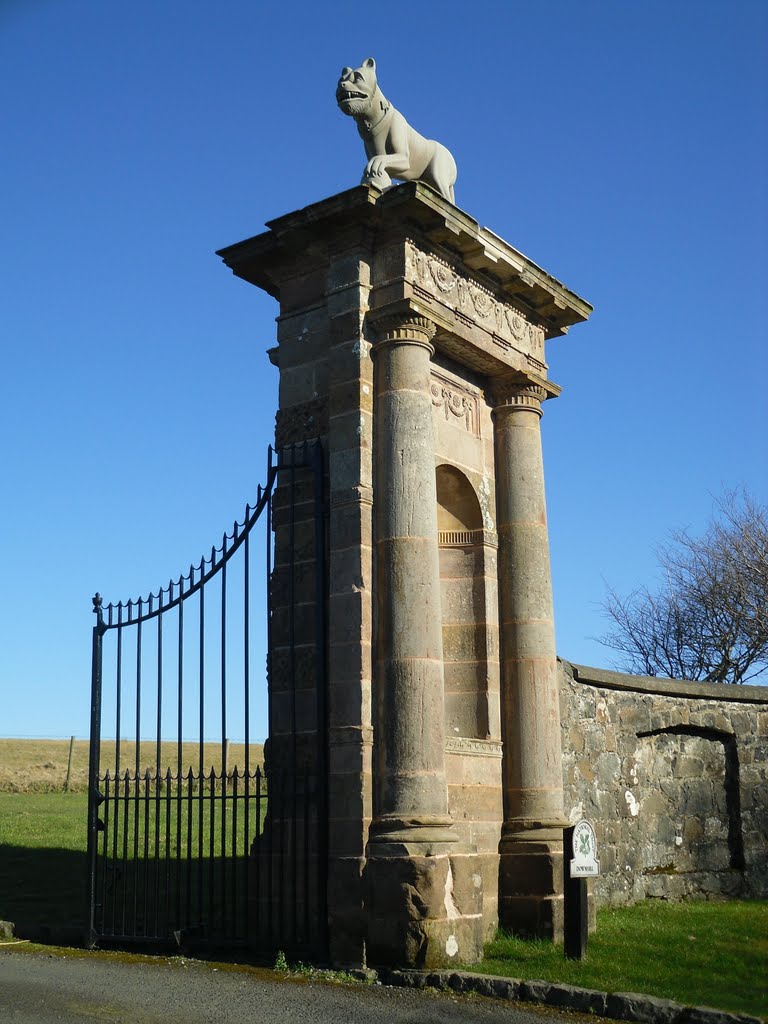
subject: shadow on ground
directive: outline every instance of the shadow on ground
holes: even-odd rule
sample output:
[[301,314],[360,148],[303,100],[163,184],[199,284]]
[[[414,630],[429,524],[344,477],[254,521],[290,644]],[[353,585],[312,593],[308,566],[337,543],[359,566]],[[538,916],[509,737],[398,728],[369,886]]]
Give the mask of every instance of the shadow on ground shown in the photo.
[[61,941],[63,936],[80,939],[84,931],[86,908],[86,856],[84,852],[53,848],[30,848],[4,844],[0,844],[0,918],[15,923],[15,936],[40,941]]

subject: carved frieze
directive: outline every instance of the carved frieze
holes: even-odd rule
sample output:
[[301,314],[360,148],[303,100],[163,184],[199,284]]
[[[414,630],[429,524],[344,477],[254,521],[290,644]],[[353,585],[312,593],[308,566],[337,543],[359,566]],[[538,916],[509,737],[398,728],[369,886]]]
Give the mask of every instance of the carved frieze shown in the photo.
[[445,749],[447,753],[500,758],[504,755],[501,741],[494,740],[449,736],[446,740]]
[[477,395],[462,388],[457,384],[439,373],[432,371],[430,389],[433,406],[444,411],[446,421],[462,426],[478,437],[480,432],[479,409]]
[[502,348],[512,347],[524,353],[535,372],[541,373],[547,368],[543,362],[544,348],[544,330],[530,323],[520,311],[496,298],[489,290],[460,273],[445,260],[421,250],[411,241],[406,241],[406,276],[416,290],[432,294],[453,310],[458,319],[470,324],[477,323],[492,334],[495,342]]

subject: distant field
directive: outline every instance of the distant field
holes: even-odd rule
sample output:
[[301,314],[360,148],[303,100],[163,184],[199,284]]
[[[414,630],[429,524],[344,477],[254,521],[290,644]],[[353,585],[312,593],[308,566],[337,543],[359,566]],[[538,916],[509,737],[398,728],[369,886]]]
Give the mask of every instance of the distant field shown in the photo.
[[[0,793],[46,793],[62,791],[66,780],[70,739],[50,740],[0,739]],[[88,740],[75,740],[70,792],[85,792],[87,788],[89,745]],[[205,743],[203,762],[207,771],[213,766],[219,772],[221,768],[222,752],[220,743]],[[161,772],[169,768],[175,772],[177,764],[177,747],[175,742],[163,742],[161,746]],[[140,752],[140,770],[154,769],[156,764],[156,747],[154,741],[142,741]],[[117,744],[112,740],[101,743],[101,771],[114,770]],[[192,767],[197,769],[199,762],[199,747],[197,743],[183,743],[182,748],[182,764],[185,771]],[[121,770],[135,768],[136,754],[136,743],[120,741]],[[244,769],[245,745],[232,742],[229,747],[228,769]],[[263,745],[250,744],[250,768],[254,768],[263,761]]]

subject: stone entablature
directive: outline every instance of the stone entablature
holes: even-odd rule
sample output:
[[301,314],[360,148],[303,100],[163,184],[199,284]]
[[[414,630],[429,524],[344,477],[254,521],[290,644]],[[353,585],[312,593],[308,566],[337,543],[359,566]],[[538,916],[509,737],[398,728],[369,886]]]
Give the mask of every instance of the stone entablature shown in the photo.
[[[267,232],[220,250],[218,254],[237,275],[291,306],[290,287],[285,269],[288,265],[295,281],[303,263],[312,271],[322,250],[340,249],[351,240],[359,239],[362,245],[371,245],[370,230],[376,228],[382,237],[378,250],[383,249],[389,227],[409,223],[412,229],[407,236],[416,241],[415,227],[433,248],[446,244],[468,270],[495,283],[497,299],[525,312],[529,321],[543,328],[546,339],[562,335],[574,324],[585,321],[593,310],[590,305],[506,242],[420,183],[408,183],[383,193],[373,186],[360,186],[269,222]],[[318,300],[325,291],[318,290]]]
[[526,359],[532,373],[544,377],[548,367],[544,361],[544,329],[529,322],[523,312],[512,305],[499,301],[490,290],[459,271],[447,260],[418,248],[410,238],[406,242],[405,261],[406,277],[420,297],[439,302],[468,327],[480,326],[491,335],[494,341],[502,350],[513,349]]

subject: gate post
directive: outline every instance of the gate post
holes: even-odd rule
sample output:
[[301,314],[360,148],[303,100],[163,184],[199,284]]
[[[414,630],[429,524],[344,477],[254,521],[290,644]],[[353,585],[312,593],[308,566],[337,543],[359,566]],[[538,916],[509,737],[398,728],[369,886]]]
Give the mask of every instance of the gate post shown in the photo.
[[97,621],[92,631],[92,659],[88,786],[87,883],[87,905],[85,947],[92,947],[97,942],[96,918],[98,811],[101,800],[99,788],[103,644],[104,627],[101,595],[97,593],[93,598],[93,611],[97,616]]
[[[277,447],[321,437],[327,454],[328,542],[328,920],[331,958],[336,964],[433,964],[473,959],[497,924],[499,844],[503,819],[495,544],[497,507],[493,409],[493,382],[514,373],[551,396],[560,390],[548,380],[543,343],[589,317],[590,306],[517,251],[421,182],[411,182],[384,190],[365,184],[269,222],[267,232],[219,251],[234,273],[280,301],[276,346],[268,354],[280,373]],[[498,577],[500,587],[525,587],[511,568]],[[307,735],[319,735],[326,723],[307,721]],[[436,493],[436,470],[444,484],[442,499]],[[498,476],[506,488],[511,476],[505,469]],[[375,396],[372,348],[377,352]],[[294,639],[306,647],[310,631]]]

